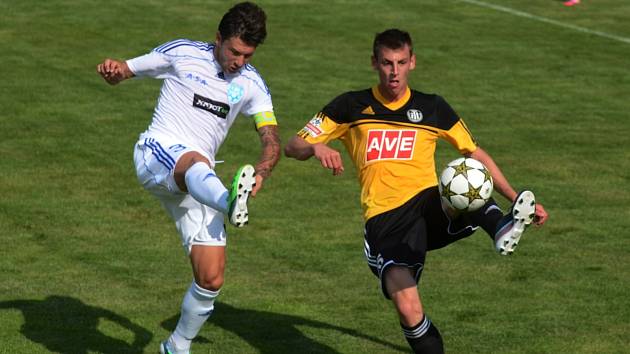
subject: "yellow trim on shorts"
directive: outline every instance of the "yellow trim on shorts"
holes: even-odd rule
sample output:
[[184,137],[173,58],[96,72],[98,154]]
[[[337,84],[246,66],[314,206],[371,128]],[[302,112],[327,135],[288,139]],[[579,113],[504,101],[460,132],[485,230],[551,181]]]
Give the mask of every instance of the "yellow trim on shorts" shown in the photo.
[[277,125],[277,123],[275,115],[273,111],[262,111],[264,112],[259,112],[253,115],[253,116],[257,130],[258,129],[264,126],[271,125]]

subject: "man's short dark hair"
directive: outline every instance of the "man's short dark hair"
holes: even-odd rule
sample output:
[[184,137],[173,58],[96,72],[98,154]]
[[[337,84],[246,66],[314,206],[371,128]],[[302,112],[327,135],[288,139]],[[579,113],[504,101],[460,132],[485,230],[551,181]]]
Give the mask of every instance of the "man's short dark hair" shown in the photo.
[[378,58],[378,54],[379,50],[383,47],[394,50],[402,48],[406,45],[408,45],[411,53],[413,53],[412,42],[410,34],[408,32],[397,29],[388,29],[380,33],[377,33],[374,39],[373,48],[373,54],[375,58]]
[[218,30],[221,36],[222,40],[226,40],[235,37],[239,38],[248,45],[256,47],[263,42],[266,37],[266,13],[258,6],[250,2],[243,2],[235,5],[224,15],[219,25]]

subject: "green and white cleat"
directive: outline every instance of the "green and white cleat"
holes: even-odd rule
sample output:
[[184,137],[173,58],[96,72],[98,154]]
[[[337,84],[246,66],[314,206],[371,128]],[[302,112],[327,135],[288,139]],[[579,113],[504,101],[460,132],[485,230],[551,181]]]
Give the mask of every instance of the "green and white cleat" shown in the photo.
[[511,255],[514,251],[526,227],[532,223],[535,215],[535,197],[532,192],[527,190],[519,193],[511,207],[510,212],[501,219],[494,237],[496,250],[502,255]]
[[190,354],[190,350],[176,350],[173,345],[168,339],[160,343],[159,353],[162,354]]
[[254,167],[248,164],[240,167],[233,179],[228,202],[229,208],[228,217],[231,224],[237,227],[244,227],[248,222],[248,215],[247,202],[250,194],[256,183],[255,175],[256,175]]

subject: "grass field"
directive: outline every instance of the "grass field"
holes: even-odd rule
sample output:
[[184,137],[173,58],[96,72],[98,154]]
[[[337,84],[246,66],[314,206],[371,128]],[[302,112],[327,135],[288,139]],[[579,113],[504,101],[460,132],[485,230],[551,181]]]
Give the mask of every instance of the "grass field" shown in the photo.
[[[259,1],[269,15],[269,36],[252,61],[271,88],[284,142],[329,100],[343,91],[368,87],[377,80],[368,63],[374,33],[389,27],[405,28],[413,35],[419,65],[410,78],[414,88],[443,95],[466,121],[482,147],[491,153],[515,187],[533,189],[551,216],[546,226],[529,230],[513,257],[499,257],[482,233],[429,255],[420,288],[426,310],[443,334],[447,353],[630,353],[630,245],[628,227],[630,216],[630,2],[617,0],[584,1],[571,9],[553,0],[279,1]],[[149,51],[159,44],[179,37],[212,41],[218,20],[230,5],[221,1],[162,1],[0,0],[0,327],[0,353],[153,353],[176,324],[181,298],[191,279],[189,266],[172,223],[155,200],[136,183],[132,160],[133,143],[149,122],[160,84],[157,80],[133,80],[111,88],[95,74],[95,65],[106,57],[129,58]],[[251,206],[249,227],[243,229],[227,228],[230,235],[226,281],[213,316],[193,345],[194,353],[404,353],[408,350],[390,303],[384,300],[364,261],[359,190],[349,159],[345,175],[334,178],[314,161],[302,163],[284,158]],[[218,157],[227,161],[216,171],[227,180],[240,164],[256,162],[259,141],[248,119],[237,121]],[[457,155],[446,143],[437,152],[441,164]]]

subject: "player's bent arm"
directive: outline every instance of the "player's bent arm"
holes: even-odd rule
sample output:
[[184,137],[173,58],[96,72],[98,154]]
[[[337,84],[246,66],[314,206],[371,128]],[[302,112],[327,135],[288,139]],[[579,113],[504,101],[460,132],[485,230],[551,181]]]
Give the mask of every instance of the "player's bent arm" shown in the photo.
[[513,189],[499,168],[489,154],[479,146],[477,149],[471,153],[465,155],[477,160],[483,163],[490,173],[493,179],[494,189],[502,195],[511,202],[513,202],[517,195],[516,191]]
[[255,166],[256,174],[261,177],[266,178],[270,176],[272,170],[278,162],[280,158],[280,140],[278,132],[277,125],[268,125],[258,128],[259,137],[260,137],[262,151],[259,161]]
[[[489,171],[493,178],[494,188],[511,202],[513,202],[517,195],[516,191],[511,186],[489,154],[479,147],[475,151],[469,154],[466,154],[467,157],[473,158],[483,163]],[[548,215],[542,204],[537,203],[535,207],[535,214],[534,223],[538,225],[544,224],[548,218]]]
[[112,85],[115,85],[131,77],[135,76],[125,61],[120,61],[107,58],[101,63],[97,65],[97,71],[105,81]]
[[336,150],[323,143],[318,143],[312,144],[298,136],[294,136],[285,147],[285,155],[302,161],[314,156],[318,159],[323,167],[333,171],[333,175],[340,175],[344,170],[341,154]]
[[284,150],[285,156],[296,159],[302,161],[306,160],[313,156],[314,152],[313,145],[307,142],[302,138],[296,135],[290,139],[288,143],[285,145]]
[[258,128],[258,131],[261,143],[261,155],[259,161],[255,167],[256,175],[255,179],[256,183],[252,191],[251,196],[254,198],[262,187],[264,179],[268,178],[271,174],[271,172],[279,160],[280,156],[280,141],[278,133],[277,125],[267,125]]

